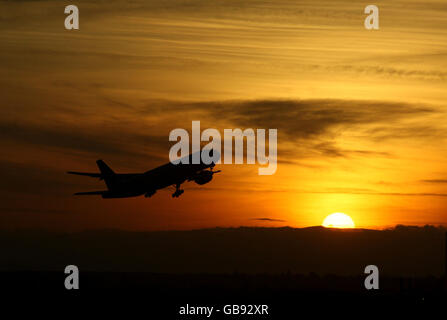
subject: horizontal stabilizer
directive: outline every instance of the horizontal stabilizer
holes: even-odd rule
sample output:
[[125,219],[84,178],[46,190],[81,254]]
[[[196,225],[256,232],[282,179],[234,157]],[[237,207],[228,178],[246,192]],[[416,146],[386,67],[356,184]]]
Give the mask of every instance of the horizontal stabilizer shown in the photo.
[[102,194],[109,192],[107,191],[93,191],[89,192],[79,192],[73,194],[75,195],[104,195]]
[[66,173],[70,174],[86,176],[99,178],[103,178],[102,177],[101,173],[93,173],[79,172],[69,171]]

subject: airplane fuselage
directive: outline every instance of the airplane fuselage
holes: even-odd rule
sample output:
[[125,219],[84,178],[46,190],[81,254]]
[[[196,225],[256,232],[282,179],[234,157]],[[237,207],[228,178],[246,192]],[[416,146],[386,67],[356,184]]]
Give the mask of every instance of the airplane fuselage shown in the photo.
[[175,186],[176,190],[172,196],[177,197],[183,193],[179,186],[186,181],[194,181],[200,185],[210,182],[215,171],[207,170],[214,168],[214,163],[210,164],[206,164],[202,162],[198,164],[185,164],[181,163],[177,164],[168,163],[143,173],[135,173],[117,174],[101,160],[97,160],[97,164],[101,173],[95,173],[77,172],[69,171],[68,173],[72,174],[99,178],[104,181],[107,186],[107,190],[99,191],[79,192],[74,195],[100,195],[104,198],[121,198],[134,197],[144,195],[149,198],[157,192],[155,191],[171,186]]
[[143,173],[117,174],[105,179],[109,190],[102,195],[103,198],[119,198],[134,197],[144,195],[151,196],[158,190],[174,185],[179,185],[185,182],[189,177],[193,177],[195,173],[199,172],[212,166],[209,165],[199,164],[192,164],[186,165],[182,164],[174,165],[170,163],[164,165]]

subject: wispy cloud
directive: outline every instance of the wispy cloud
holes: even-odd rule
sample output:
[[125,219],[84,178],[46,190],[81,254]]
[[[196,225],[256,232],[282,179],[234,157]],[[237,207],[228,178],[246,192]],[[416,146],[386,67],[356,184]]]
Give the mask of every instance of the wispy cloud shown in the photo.
[[277,219],[267,218],[252,218],[254,219],[249,219],[252,220],[260,221],[271,222],[286,222],[286,220]]
[[422,182],[426,183],[443,184],[447,183],[447,179],[427,179],[425,180],[419,180]]
[[[374,101],[326,100],[264,100],[191,102],[151,101],[144,107],[136,107],[125,111],[121,109],[114,112],[125,112],[125,117],[104,118],[100,127],[94,123],[95,115],[83,114],[78,122],[66,121],[57,113],[52,124],[48,118],[14,121],[7,119],[0,120],[0,133],[4,136],[3,140],[25,145],[31,145],[68,151],[75,151],[98,156],[105,155],[120,155],[120,158],[148,158],[156,160],[166,159],[171,144],[168,140],[169,131],[177,127],[181,127],[190,130],[192,120],[202,120],[202,129],[209,127],[220,129],[227,128],[278,128],[280,155],[280,161],[294,161],[299,153],[301,157],[392,157],[389,151],[347,148],[337,144],[337,138],[346,131],[355,132],[366,141],[381,140],[387,138],[402,139],[444,135],[443,128],[426,127],[422,130],[417,122],[410,127],[406,121],[437,112],[428,106]],[[159,119],[149,125],[144,115]],[[67,114],[72,116],[70,109]]]

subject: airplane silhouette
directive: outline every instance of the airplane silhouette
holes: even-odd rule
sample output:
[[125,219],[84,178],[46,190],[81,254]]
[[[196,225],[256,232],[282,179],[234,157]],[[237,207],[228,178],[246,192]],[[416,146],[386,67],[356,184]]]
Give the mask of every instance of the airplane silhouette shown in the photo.
[[[108,189],[103,191],[78,192],[73,195],[101,195],[104,199],[115,198],[123,198],[141,196],[150,197],[154,195],[156,191],[170,186],[175,186],[176,190],[171,196],[175,198],[180,196],[185,191],[180,189],[180,185],[187,181],[193,181],[200,185],[208,183],[212,180],[214,174],[221,171],[213,171],[214,163],[204,164],[201,159],[199,164],[192,164],[192,153],[189,157],[189,164],[180,163],[175,165],[170,162],[166,164],[143,173],[135,173],[117,174],[102,160],[95,161],[101,173],[93,173],[69,171],[66,173],[70,174],[94,177],[104,181]],[[211,156],[213,151],[210,151]]]

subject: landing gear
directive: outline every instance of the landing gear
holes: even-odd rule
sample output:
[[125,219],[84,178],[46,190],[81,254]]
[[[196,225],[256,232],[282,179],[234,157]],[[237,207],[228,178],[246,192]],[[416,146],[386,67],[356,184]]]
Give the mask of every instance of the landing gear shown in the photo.
[[184,193],[184,192],[185,191],[180,189],[180,184],[176,184],[176,190],[172,195],[173,198],[177,198],[178,197]]
[[157,191],[150,191],[148,192],[144,195],[146,198],[152,197],[156,192]]
[[183,191],[185,190],[176,190],[172,195],[173,198],[178,197],[185,192]]

